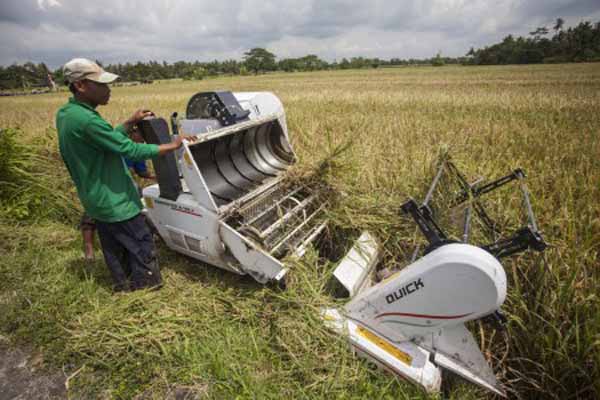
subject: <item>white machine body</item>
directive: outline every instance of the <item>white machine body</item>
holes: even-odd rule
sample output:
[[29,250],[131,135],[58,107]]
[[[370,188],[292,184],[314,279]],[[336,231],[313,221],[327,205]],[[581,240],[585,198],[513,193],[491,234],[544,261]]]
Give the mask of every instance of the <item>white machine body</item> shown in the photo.
[[[350,343],[358,353],[374,361],[385,368],[422,386],[429,392],[439,391],[441,380],[441,368],[445,368],[497,394],[505,395],[474,339],[463,323],[489,315],[499,309],[506,297],[506,275],[499,261],[481,248],[466,244],[448,244],[438,248],[386,279],[359,292],[341,310],[329,309],[324,311],[324,319],[333,329],[347,336]],[[374,265],[373,252],[363,251],[365,255],[363,265],[367,267]],[[346,288],[361,286],[356,281]]]
[[178,124],[180,133],[197,136],[197,142],[184,142],[182,150],[177,153],[176,158],[181,181],[181,190],[168,198],[163,195],[159,184],[146,187],[143,192],[146,214],[168,247],[176,251],[218,267],[240,274],[250,274],[257,282],[280,281],[288,271],[281,261],[284,256],[295,253],[302,253],[307,243],[314,239],[326,226],[322,218],[323,205],[312,188],[287,184],[284,178],[285,172],[296,160],[289,138],[283,106],[277,97],[271,93],[225,93],[235,97],[237,110],[248,116],[233,124],[224,126],[217,118],[189,118],[190,106],[204,112],[206,100],[188,104],[188,118],[180,120]]

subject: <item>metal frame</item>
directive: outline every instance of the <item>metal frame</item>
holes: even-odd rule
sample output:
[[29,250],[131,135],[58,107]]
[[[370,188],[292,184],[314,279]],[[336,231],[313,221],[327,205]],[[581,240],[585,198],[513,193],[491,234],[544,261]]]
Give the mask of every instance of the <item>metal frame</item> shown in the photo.
[[[471,184],[451,161],[447,156],[441,162],[433,181],[421,206],[412,198],[400,206],[403,212],[412,216],[421,231],[429,243],[425,250],[425,254],[445,244],[460,241],[450,239],[436,221],[429,205],[440,179],[445,172],[454,178],[463,190],[449,205],[453,208],[468,202],[463,223],[462,236],[460,242],[469,243],[473,210],[485,227],[492,242],[478,246],[487,251],[498,258],[509,256],[528,249],[543,251],[547,246],[538,228],[525,181],[526,177],[525,172],[519,168],[502,177],[486,183],[479,181]],[[491,192],[515,180],[518,181],[528,219],[527,224],[508,236],[504,234],[497,224],[488,214],[479,200],[483,195]],[[414,261],[419,253],[420,248],[418,245],[411,260]]]

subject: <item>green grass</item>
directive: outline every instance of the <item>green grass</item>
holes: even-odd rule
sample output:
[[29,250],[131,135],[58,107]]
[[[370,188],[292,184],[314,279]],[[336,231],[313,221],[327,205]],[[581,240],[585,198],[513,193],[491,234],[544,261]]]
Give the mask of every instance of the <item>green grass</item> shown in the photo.
[[[497,177],[519,166],[525,169],[539,225],[552,246],[542,255],[528,253],[503,261],[509,280],[509,296],[503,308],[509,319],[506,333],[486,330],[481,345],[502,381],[509,385],[512,398],[594,398],[600,396],[600,315],[598,258],[600,229],[600,64],[534,66],[413,68],[285,74],[224,78],[195,82],[172,82],[114,89],[111,103],[99,111],[112,122],[124,121],[135,108],[145,106],[166,117],[173,111],[182,111],[193,92],[218,88],[273,91],[284,102],[291,139],[300,161],[297,171],[310,170],[339,146],[351,142],[351,147],[336,159],[337,166],[326,175],[329,183],[344,194],[330,215],[338,227],[373,230],[384,244],[386,266],[402,266],[407,243],[414,237],[414,225],[396,209],[409,196],[422,198],[440,151],[448,151],[467,176]],[[326,292],[333,265],[319,262],[315,253],[292,265],[286,292],[191,261],[160,246],[159,256],[166,283],[161,291],[110,295],[108,271],[101,260],[87,267],[82,263],[81,243],[76,226],[78,202],[57,151],[53,120],[56,109],[66,100],[66,93],[0,99],[0,127],[20,127],[17,143],[28,162],[17,181],[26,187],[33,181],[43,188],[33,193],[44,202],[21,219],[6,211],[8,203],[3,197],[0,230],[0,308],[0,333],[17,343],[32,343],[43,350],[48,364],[76,374],[69,383],[74,397],[130,398],[140,393],[159,399],[177,387],[189,387],[210,398],[427,398],[419,390],[353,358],[343,340],[325,330],[317,315],[320,307],[334,302]],[[515,200],[510,191],[503,191],[489,200],[488,206],[504,219],[518,219],[520,214],[504,207]],[[486,394],[458,380],[449,380],[447,395],[452,398],[483,398]],[[12,196],[13,207],[27,200]]]

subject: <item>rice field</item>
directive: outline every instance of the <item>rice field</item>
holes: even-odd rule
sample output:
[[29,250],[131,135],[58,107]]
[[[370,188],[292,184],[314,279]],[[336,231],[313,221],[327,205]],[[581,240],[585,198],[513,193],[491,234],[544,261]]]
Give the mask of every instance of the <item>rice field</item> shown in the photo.
[[[530,252],[502,260],[509,279],[508,297],[503,309],[509,320],[505,332],[471,326],[499,379],[508,387],[510,399],[591,399],[600,397],[600,262],[600,64],[483,67],[424,67],[226,77],[193,82],[171,81],[142,86],[113,88],[110,104],[98,111],[114,124],[125,120],[136,108],[147,107],[163,118],[183,109],[195,92],[218,89],[274,92],[284,103],[292,143],[299,159],[296,171],[310,171],[345,145],[324,178],[343,195],[330,213],[333,226],[345,229],[371,229],[383,244],[386,267],[400,268],[405,264],[406,244],[414,240],[414,224],[397,209],[408,197],[423,198],[439,154],[448,153],[467,176],[499,177],[520,166],[527,172],[530,193],[540,228],[551,246],[542,255]],[[61,368],[69,378],[70,398],[163,399],[184,391],[191,398],[424,399],[429,397],[415,387],[354,358],[343,340],[324,328],[319,318],[320,307],[335,304],[328,290],[334,264],[322,260],[313,250],[302,261],[292,261],[286,292],[196,262],[159,246],[159,258],[166,284],[161,291],[111,295],[109,275],[98,250],[95,264],[83,263],[81,239],[77,227],[80,206],[57,149],[54,114],[69,94],[60,93],[0,99],[0,128],[15,128],[0,138],[0,334],[16,346],[27,343],[40,350],[47,368]],[[489,395],[458,379],[447,379],[443,399],[486,399]],[[514,203],[514,192],[500,191],[488,204],[501,218],[519,219],[518,211],[504,206]]]

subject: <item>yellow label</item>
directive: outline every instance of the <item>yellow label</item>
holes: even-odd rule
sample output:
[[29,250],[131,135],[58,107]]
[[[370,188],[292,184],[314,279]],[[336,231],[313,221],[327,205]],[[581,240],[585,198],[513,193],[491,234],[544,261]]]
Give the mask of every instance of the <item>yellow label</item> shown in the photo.
[[408,354],[401,351],[387,341],[368,330],[358,325],[357,330],[359,335],[371,342],[391,355],[395,358],[404,363],[410,365],[412,361],[412,357]]
[[147,208],[153,209],[154,207],[154,202],[152,198],[145,197],[144,200],[144,202]]
[[183,155],[185,161],[188,166],[191,167],[192,165],[192,161],[188,152],[186,150]]

